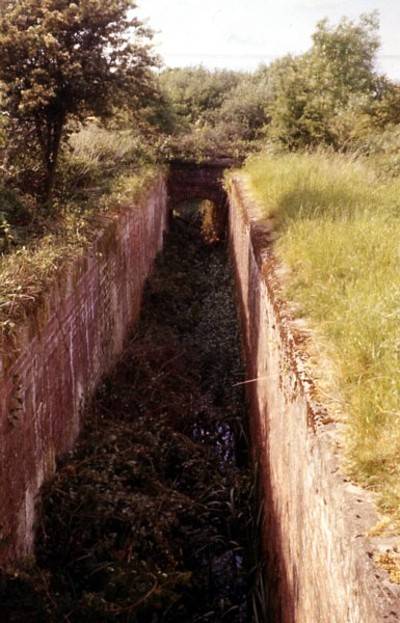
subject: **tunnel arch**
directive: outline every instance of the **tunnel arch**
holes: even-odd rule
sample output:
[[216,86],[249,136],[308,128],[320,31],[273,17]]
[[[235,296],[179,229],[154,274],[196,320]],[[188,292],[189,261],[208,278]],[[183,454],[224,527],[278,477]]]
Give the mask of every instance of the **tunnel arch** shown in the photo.
[[219,228],[221,233],[225,231],[227,216],[227,195],[223,185],[223,181],[224,171],[238,164],[231,159],[215,159],[217,160],[200,163],[189,161],[173,160],[170,164],[168,180],[168,192],[170,209],[179,204],[185,201],[198,200],[210,200],[215,206],[218,217]]

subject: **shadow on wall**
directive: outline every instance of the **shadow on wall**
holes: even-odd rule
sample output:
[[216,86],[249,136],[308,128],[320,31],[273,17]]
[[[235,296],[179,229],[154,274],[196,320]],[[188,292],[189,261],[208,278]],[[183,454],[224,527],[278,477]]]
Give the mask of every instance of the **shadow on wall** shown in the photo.
[[[250,414],[249,422],[253,463],[257,465],[260,497],[260,521],[261,547],[264,566],[258,582],[257,596],[259,601],[265,603],[264,620],[269,623],[295,622],[296,610],[296,596],[290,583],[283,561],[286,542],[274,503],[277,494],[273,490],[270,474],[270,458],[268,454],[268,419],[266,411],[265,381],[260,380],[253,382],[260,376],[268,375],[263,347],[266,338],[265,331],[267,324],[260,277],[256,255],[259,247],[257,235],[252,236],[250,245],[238,234],[235,247],[232,237],[230,241],[232,263],[235,271],[237,295],[241,325],[242,345],[245,356],[247,377],[246,388]],[[254,227],[252,234],[258,233]]]

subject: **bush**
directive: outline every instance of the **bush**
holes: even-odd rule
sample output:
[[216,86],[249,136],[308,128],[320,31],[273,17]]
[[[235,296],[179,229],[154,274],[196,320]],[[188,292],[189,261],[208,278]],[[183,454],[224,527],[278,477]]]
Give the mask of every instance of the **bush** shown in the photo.
[[386,128],[382,130],[371,129],[361,138],[353,142],[352,149],[357,153],[367,156],[370,163],[377,172],[387,177],[393,177],[400,176],[400,124],[396,125],[390,125]]

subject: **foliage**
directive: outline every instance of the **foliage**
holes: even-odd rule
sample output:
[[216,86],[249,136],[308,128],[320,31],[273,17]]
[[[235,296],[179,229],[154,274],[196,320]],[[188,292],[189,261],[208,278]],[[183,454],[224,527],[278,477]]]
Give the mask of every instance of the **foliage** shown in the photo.
[[166,139],[160,147],[160,154],[167,160],[182,159],[200,163],[204,161],[227,157],[238,158],[241,154],[240,142],[235,134],[233,139],[227,132],[225,127],[221,125],[215,127],[208,125],[194,127],[191,131],[181,134],[174,134]]
[[378,491],[381,508],[394,516],[399,526],[400,478],[399,454],[400,450],[400,400],[398,324],[399,320],[398,243],[400,232],[400,180],[381,180],[367,165],[348,157],[320,153],[312,155],[261,156],[250,161],[245,169],[253,191],[259,200],[262,216],[275,220],[279,236],[275,249],[280,259],[289,269],[284,288],[287,298],[297,304],[293,311],[298,316],[307,318],[313,330],[309,352],[314,353],[311,370],[323,393],[322,401],[326,404],[328,397],[333,415],[345,416],[347,470],[358,482]]
[[12,248],[22,242],[27,238],[29,226],[31,223],[32,217],[30,212],[19,197],[12,190],[5,188],[0,188],[0,254],[11,251]]
[[376,73],[374,65],[379,42],[377,34],[379,25],[376,13],[361,16],[358,24],[343,17],[337,26],[330,28],[326,19],[319,23],[313,36],[313,45],[309,52],[297,57],[288,56],[275,62],[270,68],[270,77],[273,96],[267,108],[271,121],[266,130],[267,137],[280,142],[290,150],[307,147],[315,147],[321,144],[329,145],[337,149],[343,149],[365,133],[365,129],[372,126],[381,127],[400,120],[400,92],[397,86]]
[[121,203],[135,201],[138,196],[155,177],[154,152],[144,145],[141,132],[118,128],[121,124],[114,119],[114,129],[101,127],[94,121],[70,134],[69,149],[63,149],[59,164],[59,173],[53,199],[53,209],[51,214],[39,208],[35,199],[27,194],[17,194],[9,189],[0,189],[0,334],[12,333],[16,325],[39,304],[44,291],[69,260],[75,257],[88,245],[103,224],[100,217],[104,212],[115,208]]
[[374,70],[375,56],[379,46],[379,40],[377,34],[379,27],[379,21],[376,13],[361,15],[358,24],[346,18],[342,18],[338,25],[330,28],[327,19],[319,22],[313,35],[313,44],[311,52],[313,62],[321,88],[328,89],[330,96],[341,106],[345,106],[353,94],[374,93],[376,86],[376,76]]
[[195,68],[182,68],[168,69],[162,72],[160,76],[161,87],[172,107],[180,127],[189,128],[194,124],[203,124],[212,119],[215,112],[219,110],[229,92],[238,84],[241,75],[236,72],[225,70],[213,72],[202,67]]
[[253,74],[226,72],[211,72],[203,68],[165,70],[159,78],[167,105],[170,136],[161,146],[162,156],[177,157],[199,160],[226,155],[240,159],[259,148],[263,141],[290,150],[302,148],[315,148],[322,143],[340,151],[357,149],[372,131],[378,132],[389,126],[400,122],[400,87],[375,71],[376,52],[379,46],[377,13],[361,15],[357,23],[344,17],[336,26],[330,26],[325,19],[316,25],[311,49],[303,55],[283,57],[267,67],[261,67]]
[[227,133],[231,140],[239,140],[251,142],[255,141],[261,137],[261,131],[268,122],[267,106],[271,99],[272,93],[269,69],[265,67],[260,67],[254,74],[244,75],[234,89],[227,95],[220,109],[217,125],[226,129]]
[[19,146],[23,143],[33,155],[40,152],[44,170],[44,194],[47,198],[51,193],[60,146],[65,135],[66,123],[73,118],[81,120],[90,113],[101,118],[109,117],[115,107],[125,107],[128,101],[131,109],[137,108],[154,90],[150,68],[156,63],[146,42],[149,33],[130,12],[136,5],[130,0],[110,0],[106,3],[95,0],[86,0],[75,3],[68,0],[22,0],[17,3],[9,1],[3,2],[0,13],[0,79],[4,86],[3,109],[9,116],[9,137]]
[[145,165],[154,162],[155,155],[144,143],[142,135],[131,129],[115,129],[100,127],[97,122],[92,121],[71,134],[69,140],[69,149],[62,152],[60,162],[59,180],[55,189],[58,197],[83,201],[94,195],[99,196],[109,190],[114,178],[133,173]]
[[362,137],[355,141],[353,146],[355,151],[360,154],[367,156],[369,161],[375,170],[385,177],[400,177],[400,124],[395,125],[390,125],[382,130],[369,127]]
[[246,155],[258,150],[262,142],[264,125],[268,122],[267,104],[271,96],[268,68],[261,68],[253,74],[242,75],[236,87],[228,93],[220,109],[214,117],[214,132],[217,137],[215,152],[222,151],[220,145],[225,147],[224,153],[239,160],[244,159]]
[[160,75],[161,86],[170,107],[171,135],[161,147],[161,153],[168,158],[179,158],[201,160],[225,156],[240,159],[256,147],[256,141],[260,138],[262,129],[266,122],[265,104],[268,97],[268,81],[266,72],[263,68],[253,75],[229,71],[211,71],[200,68],[167,70]]
[[379,21],[376,13],[362,15],[357,23],[344,17],[336,26],[330,26],[326,19],[318,23],[315,30],[311,49],[306,53],[296,57],[288,55],[267,66],[262,66],[253,74],[218,71],[212,72],[201,67],[188,69],[172,69],[161,72],[160,83],[166,104],[165,111],[170,136],[161,142],[160,152],[163,157],[199,160],[224,156],[240,159],[257,150],[266,142],[272,148],[280,147],[288,150],[313,149],[322,144],[341,151],[359,149],[364,140],[368,141],[372,131],[378,133],[400,122],[400,87],[375,71],[375,63],[379,42],[378,35]]
[[155,160],[155,150],[144,144],[142,134],[131,129],[107,129],[92,121],[69,135],[69,148],[62,151],[59,163],[59,172],[53,198],[53,210],[51,215],[39,209],[36,199],[30,195],[12,190],[9,184],[0,189],[0,254],[15,252],[24,245],[36,244],[40,246],[40,236],[56,231],[66,215],[79,212],[89,217],[97,205],[99,209],[109,201],[115,203],[119,196],[131,196],[133,191],[138,185],[138,172],[143,177],[144,186],[147,182],[146,167],[151,167]]

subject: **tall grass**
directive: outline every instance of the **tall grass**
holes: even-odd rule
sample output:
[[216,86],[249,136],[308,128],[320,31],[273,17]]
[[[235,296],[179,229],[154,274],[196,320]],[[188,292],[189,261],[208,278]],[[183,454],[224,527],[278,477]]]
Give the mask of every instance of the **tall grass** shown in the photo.
[[328,371],[322,379],[333,403],[336,386],[340,389],[345,420],[345,453],[347,469],[356,481],[379,492],[380,507],[400,523],[400,198],[400,179],[383,182],[364,163],[349,158],[320,153],[311,155],[260,156],[249,161],[245,167],[253,192],[260,201],[262,216],[275,219],[279,236],[275,246],[278,256],[289,269],[284,288],[287,297],[296,303],[297,314],[309,319],[309,324],[326,348],[333,365],[326,366],[316,362],[316,374],[321,377],[321,368]]
[[[70,137],[70,149],[64,151],[61,158],[56,195],[50,214],[31,209],[28,213],[18,197],[0,187],[0,349],[3,336],[13,334],[23,320],[39,303],[43,294],[60,271],[86,248],[104,225],[104,220],[97,218],[121,205],[134,202],[154,180],[159,168],[152,165],[149,151],[131,130],[112,130],[101,128],[92,123]],[[36,211],[35,220],[30,225],[28,216]]]
[[58,216],[46,233],[36,237],[27,244],[6,255],[0,255],[0,345],[2,336],[14,333],[19,324],[39,303],[43,294],[60,271],[72,260],[80,255],[96,237],[105,223],[97,217],[117,209],[119,205],[133,203],[155,179],[157,169],[148,167],[134,174],[117,177],[111,186],[109,194],[100,198],[96,204],[83,206],[68,204],[59,212]]
[[[24,218],[24,212],[15,199],[0,188],[0,342],[3,335],[12,334],[24,318],[39,302],[43,293],[60,270],[71,260],[76,257],[88,246],[104,224],[98,217],[115,209],[120,205],[134,202],[154,180],[158,169],[147,160],[137,138],[129,131],[114,131],[103,129],[91,124],[71,136],[71,150],[63,154],[60,170],[61,181],[58,185],[57,193],[51,214],[42,214],[40,218],[41,227],[32,228],[32,237],[26,235],[20,244],[13,231],[9,227],[9,223],[13,224],[12,216],[17,223]],[[10,252],[1,254],[3,248]]]
[[85,126],[70,136],[69,143],[70,149],[64,151],[59,174],[62,193],[72,194],[75,189],[89,190],[94,187],[103,190],[116,175],[120,175],[144,165],[151,160],[151,155],[142,138],[130,130],[112,130],[100,127],[94,123]]

